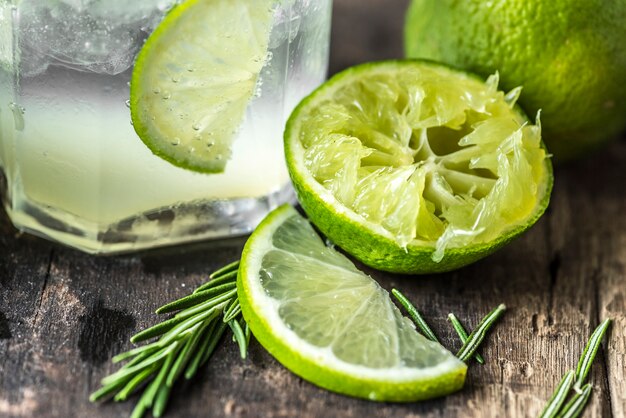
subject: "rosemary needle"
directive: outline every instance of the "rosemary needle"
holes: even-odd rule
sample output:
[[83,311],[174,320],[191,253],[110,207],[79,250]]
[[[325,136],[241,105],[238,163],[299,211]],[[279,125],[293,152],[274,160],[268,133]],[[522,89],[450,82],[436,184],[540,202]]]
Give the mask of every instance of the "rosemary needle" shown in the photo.
[[[456,332],[459,337],[462,345],[467,341],[468,337],[467,332],[461,323],[458,319],[453,313],[449,313],[448,318]],[[484,358],[478,353],[474,353],[474,359],[480,364],[484,364]]]
[[214,296],[221,294],[225,291],[234,289],[236,285],[235,281],[229,281],[225,283],[205,290],[200,292],[195,292],[190,295],[160,307],[156,311],[157,314],[167,313],[187,308],[209,299]]
[[[236,260],[226,265],[212,273],[209,277],[211,279],[215,279],[227,273],[238,270],[240,264],[240,260]],[[210,283],[209,281],[207,284]]]
[[611,320],[607,318],[595,329],[587,343],[578,363],[576,371],[576,381],[574,388],[580,390],[590,370],[604,335],[609,327]]
[[194,353],[192,353],[191,358],[189,362],[185,371],[185,378],[190,379],[194,376],[199,366],[205,349],[210,342],[217,324],[218,324],[218,321],[212,321],[201,334],[200,340],[196,349]]
[[230,326],[234,334],[242,358],[246,358],[249,336],[237,298],[235,282],[239,263],[238,260],[218,270],[210,276],[211,280],[199,287],[192,294],[158,308],[157,313],[178,311],[173,317],[134,335],[130,341],[135,342],[156,338],[154,342],[130,350],[114,357],[113,362],[128,361],[119,370],[101,380],[102,387],[90,395],[90,400],[93,402],[113,396],[115,401],[125,401],[133,393],[146,385],[140,398],[132,413],[132,418],[141,418],[150,408],[154,417],[159,417],[164,413],[172,387],[183,373],[186,379],[192,378],[200,367],[209,359],[226,329]]
[[458,358],[463,361],[466,361],[472,357],[484,339],[488,331],[502,315],[506,309],[505,304],[501,304],[493,310],[486,316],[481,321],[477,327],[473,330],[457,354]]
[[589,399],[591,392],[592,386],[589,384],[585,384],[581,389],[581,393],[576,393],[572,398],[565,406],[561,412],[558,416],[558,418],[575,418],[580,416],[586,405]]
[[200,361],[200,366],[203,366],[208,360],[214,351],[217,345],[225,331],[228,325],[222,322],[218,324],[214,333],[209,341],[209,344],[205,348]]
[[124,387],[124,388],[115,395],[114,400],[117,402],[124,401],[149,377],[156,371],[157,367],[155,365],[154,367],[146,368],[142,371],[135,375]]
[[242,359],[245,359],[247,355],[247,340],[245,336],[244,332],[239,323],[236,319],[231,319],[233,320],[228,321],[228,325],[229,325],[238,344],[240,349],[240,354]]
[[[565,418],[574,418],[580,416],[588,401],[592,388],[590,384],[584,384],[603,338],[610,325],[611,319],[605,319],[594,331],[588,341],[578,362],[576,371],[569,370],[563,378],[541,414],[539,418],[550,418],[554,417]],[[562,406],[571,389],[574,389],[574,394],[569,402],[564,406]]]
[[238,300],[234,299],[230,306],[227,307],[225,311],[223,316],[223,320],[224,322],[228,322],[232,320],[238,316],[241,312],[241,307]]
[[237,260],[219,269],[212,273],[209,277],[210,280],[194,290],[194,293],[200,292],[215,286],[220,285],[226,282],[236,279],[240,262],[241,261]]
[[425,337],[432,341],[439,342],[438,338],[436,336],[432,330],[428,325],[419,312],[411,302],[401,292],[396,289],[392,289],[392,293],[399,302],[406,310],[417,326]]
[[223,284],[236,282],[237,274],[236,270],[224,275],[211,280],[208,282],[195,289],[193,293],[197,293],[205,291]]
[[540,415],[540,418],[552,418],[556,416],[566,399],[574,382],[575,376],[574,370],[570,370],[565,374],[548,402],[548,403]]

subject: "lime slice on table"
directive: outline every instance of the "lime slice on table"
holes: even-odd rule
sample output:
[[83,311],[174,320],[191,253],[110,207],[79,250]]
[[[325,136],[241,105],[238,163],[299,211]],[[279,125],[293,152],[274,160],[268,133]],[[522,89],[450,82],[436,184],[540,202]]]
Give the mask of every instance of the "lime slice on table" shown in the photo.
[[382,270],[406,273],[427,273],[451,270],[470,263],[493,252],[534,224],[547,207],[552,186],[552,166],[541,141],[539,118],[535,127],[515,104],[520,88],[505,94],[497,90],[497,73],[484,82],[471,75],[428,61],[407,60],[366,64],[349,69],[335,76],[301,102],[291,115],[285,131],[285,150],[289,171],[300,201],[311,221],[336,244],[366,264]]
[[178,166],[200,172],[223,172],[231,153],[232,141],[243,120],[247,106],[253,96],[259,74],[266,60],[272,20],[272,0],[187,0],[170,11],[147,40],[138,55],[132,75],[130,94],[131,116],[136,133],[153,153]]
[[448,394],[461,388],[465,379],[466,365],[440,345],[418,334],[412,322],[401,314],[391,301],[388,294],[371,278],[358,270],[345,256],[326,246],[307,221],[290,206],[283,205],[271,213],[256,229],[247,242],[242,255],[237,285],[243,315],[255,337],[276,359],[299,376],[321,387],[348,395],[381,401],[414,401]]

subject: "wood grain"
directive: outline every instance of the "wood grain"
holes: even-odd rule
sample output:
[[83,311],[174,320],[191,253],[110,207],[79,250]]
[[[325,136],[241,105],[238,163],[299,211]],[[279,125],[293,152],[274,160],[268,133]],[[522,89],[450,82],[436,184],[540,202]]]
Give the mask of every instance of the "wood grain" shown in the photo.
[[[613,317],[614,325],[592,370],[593,397],[584,417],[626,417],[626,278],[625,274],[626,256],[626,137],[587,160],[557,169],[553,200],[547,213],[527,234],[487,259],[453,273],[421,277],[398,276],[367,270],[387,288],[397,287],[413,300],[448,348],[460,346],[445,317],[452,311],[469,327],[476,325],[482,315],[502,301],[510,308],[481,350],[487,362],[485,366],[471,365],[466,388],[458,394],[429,402],[406,404],[375,403],[339,396],[317,388],[286,371],[253,340],[248,361],[241,362],[231,340],[224,341],[212,362],[196,379],[175,389],[167,417],[321,417],[536,417],[565,370],[573,368],[589,334],[602,318]],[[127,337],[158,320],[153,310],[164,302],[185,295],[213,269],[238,257],[245,239],[204,243],[128,256],[93,257],[29,236],[15,233],[4,213],[0,213],[0,417],[117,417],[129,415],[133,403],[93,405],[86,399],[102,377],[116,369],[109,361],[113,354],[131,347]],[[407,1],[361,0],[335,0],[331,73],[357,62],[401,56],[401,20]]]

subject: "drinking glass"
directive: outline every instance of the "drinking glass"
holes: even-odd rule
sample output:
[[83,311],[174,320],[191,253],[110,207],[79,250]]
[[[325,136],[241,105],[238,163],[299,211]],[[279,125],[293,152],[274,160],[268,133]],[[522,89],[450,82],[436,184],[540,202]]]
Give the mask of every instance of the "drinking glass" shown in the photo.
[[269,210],[293,198],[283,154],[282,133],[286,119],[295,105],[324,79],[327,71],[332,0],[277,0],[272,3],[272,20],[267,57],[233,143],[231,156],[223,173],[205,174],[178,167],[153,154],[137,135],[131,123],[129,104],[129,86],[135,58],[147,38],[176,0],[0,0],[0,194],[9,217],[16,228],[92,253],[118,253],[203,239],[245,234],[251,231]]

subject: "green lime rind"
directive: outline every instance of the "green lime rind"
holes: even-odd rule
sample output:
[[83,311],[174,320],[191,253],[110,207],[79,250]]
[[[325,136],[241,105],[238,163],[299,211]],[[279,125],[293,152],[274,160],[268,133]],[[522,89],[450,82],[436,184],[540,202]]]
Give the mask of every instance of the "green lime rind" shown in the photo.
[[[432,260],[436,249],[433,243],[414,240],[405,247],[398,244],[393,235],[384,230],[380,226],[365,219],[339,202],[332,193],[314,179],[300,160],[296,156],[303,155],[303,147],[299,140],[299,136],[302,114],[333,92],[336,86],[345,80],[356,79],[362,74],[371,69],[377,70],[382,66],[413,65],[440,68],[446,71],[459,71],[451,67],[427,60],[395,60],[363,64],[348,69],[336,75],[304,99],[295,109],[288,120],[284,134],[286,159],[289,173],[300,203],[310,219],[323,233],[337,245],[368,266],[384,271],[409,274],[424,274],[451,271],[470,264],[491,254],[501,248],[535,224],[545,211],[548,206],[553,185],[552,166],[549,158],[544,159],[546,178],[539,193],[540,197],[532,214],[521,224],[517,225],[488,242],[472,244],[461,248],[446,248],[442,259],[437,262]],[[479,77],[469,73],[461,72],[466,76],[482,81]],[[515,110],[527,120],[528,119],[519,107],[515,105]],[[542,141],[541,146],[546,149]]]
[[264,0],[257,3],[248,3],[244,0],[188,0],[173,7],[148,38],[137,56],[131,77],[130,94],[131,119],[137,135],[154,154],[176,166],[201,173],[220,173],[224,171],[232,153],[231,146],[244,119],[246,109],[253,97],[259,75],[267,56],[271,18],[270,0]]
[[253,298],[255,291],[252,285],[259,280],[258,273],[262,259],[257,244],[266,240],[288,218],[297,213],[290,205],[283,205],[268,215],[255,230],[244,247],[237,281],[238,293],[243,315],[255,337],[265,349],[287,368],[300,377],[320,387],[339,393],[355,397],[378,401],[412,402],[446,395],[462,389],[465,379],[467,366],[450,355],[450,360],[416,378],[394,379],[387,375],[376,378],[371,375],[345,372],[324,363],[323,356],[308,355],[305,350],[299,350],[287,341],[285,334],[292,333],[282,322],[270,321],[267,312],[269,303],[261,297]]
[[615,2],[562,0],[549,2],[538,0],[507,0],[497,4],[476,1],[428,0],[412,0],[405,15],[404,30],[404,44],[405,56],[411,58],[425,58],[447,63],[485,77],[497,70],[501,73],[501,85],[508,89],[521,85],[525,87],[520,100],[522,106],[530,115],[542,109],[544,139],[557,163],[584,157],[619,136],[626,128],[626,47],[623,41],[626,37],[626,2]]
[[[405,249],[401,247],[392,239],[364,228],[362,224],[351,217],[338,214],[328,200],[332,195],[322,190],[317,190],[298,184],[298,175],[290,168],[294,185],[301,205],[309,217],[324,235],[331,237],[334,243],[365,264],[378,270],[408,274],[425,274],[452,271],[475,262],[493,253],[507,244],[535,224],[542,215],[548,205],[550,197],[548,192],[541,201],[542,209],[534,214],[525,225],[521,225],[492,241],[487,243],[472,245],[466,248],[447,248],[440,263],[433,261],[432,256],[435,251],[434,247],[426,247],[410,244]],[[547,186],[549,191],[552,187],[552,181]],[[336,220],[340,216],[341,222]]]

